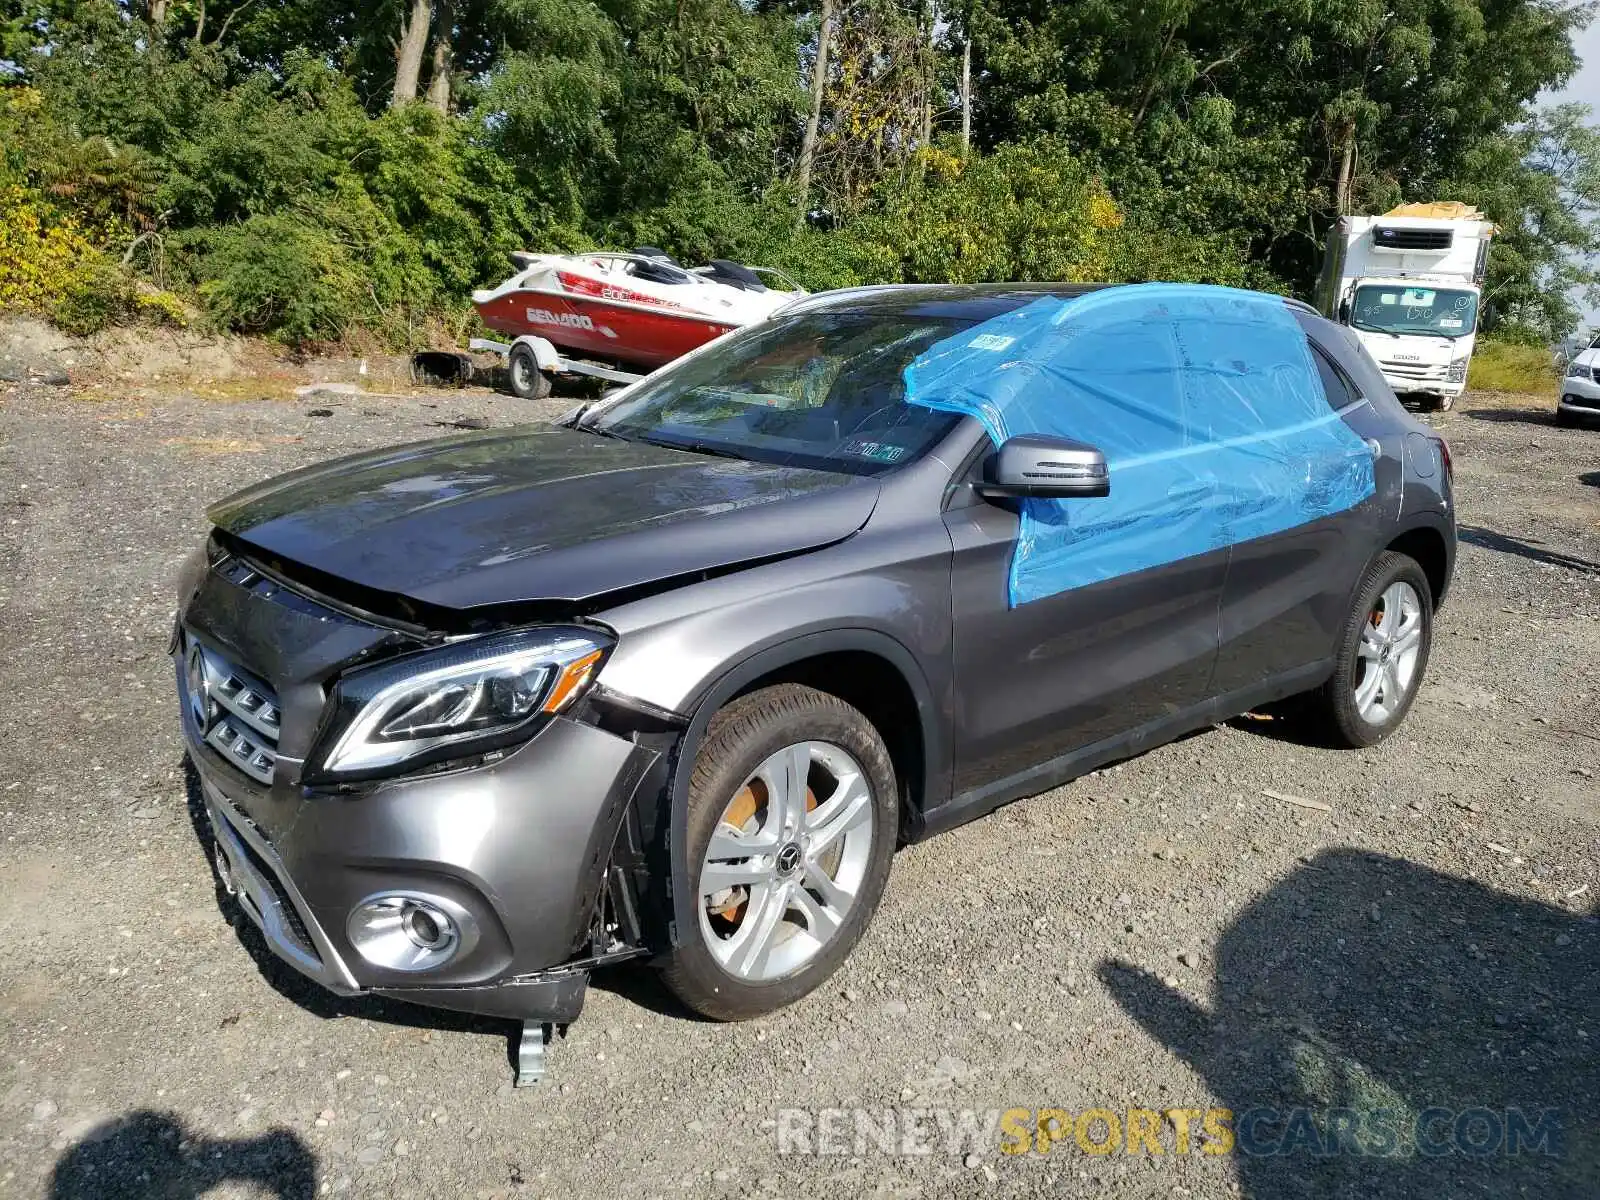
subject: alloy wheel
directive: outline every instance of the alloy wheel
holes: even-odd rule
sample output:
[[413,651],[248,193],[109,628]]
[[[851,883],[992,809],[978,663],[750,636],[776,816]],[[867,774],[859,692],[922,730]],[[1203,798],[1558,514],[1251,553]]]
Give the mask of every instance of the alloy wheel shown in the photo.
[[1363,628],[1357,651],[1357,668],[1354,683],[1354,699],[1357,710],[1363,720],[1374,725],[1385,724],[1400,709],[1416,680],[1423,635],[1424,615],[1421,600],[1416,590],[1407,582],[1397,580],[1384,590]]
[[699,920],[704,941],[721,968],[743,982],[763,982],[794,973],[822,951],[845,923],[869,870],[874,833],[874,799],[866,773],[852,755],[832,742],[808,741],[786,746],[764,760],[730,799],[713,832],[701,865]]

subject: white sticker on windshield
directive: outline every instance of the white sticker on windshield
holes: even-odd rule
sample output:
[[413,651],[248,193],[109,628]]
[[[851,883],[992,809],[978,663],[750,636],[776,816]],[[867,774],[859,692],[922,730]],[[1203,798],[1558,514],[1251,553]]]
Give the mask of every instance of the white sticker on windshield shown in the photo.
[[1434,290],[1415,288],[1405,290],[1402,303],[1408,306],[1420,306],[1424,307],[1433,305],[1436,294]]
[[1380,303],[1384,305],[1394,305],[1398,303],[1398,295],[1394,293],[1384,293],[1380,295]]
[[1446,317],[1440,317],[1437,323],[1440,328],[1446,328],[1453,329],[1462,327],[1464,321],[1460,318],[1444,316]]
[[1013,344],[1016,339],[1012,336],[993,334],[980,334],[971,339],[967,344],[970,348],[999,352],[1004,350]]

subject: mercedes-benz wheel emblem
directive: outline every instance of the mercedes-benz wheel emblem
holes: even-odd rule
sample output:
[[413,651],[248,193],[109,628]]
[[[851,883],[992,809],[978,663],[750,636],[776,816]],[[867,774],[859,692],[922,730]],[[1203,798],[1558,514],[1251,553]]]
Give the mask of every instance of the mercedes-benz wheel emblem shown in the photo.
[[791,842],[785,845],[777,852],[775,865],[779,873],[786,875],[792,874],[799,866],[802,858],[802,851],[797,843]]

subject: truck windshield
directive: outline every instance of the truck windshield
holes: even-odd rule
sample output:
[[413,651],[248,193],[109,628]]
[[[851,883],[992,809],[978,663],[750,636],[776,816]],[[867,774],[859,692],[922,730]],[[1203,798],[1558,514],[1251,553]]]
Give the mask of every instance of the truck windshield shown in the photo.
[[1381,333],[1429,335],[1454,339],[1475,331],[1478,295],[1471,291],[1418,285],[1363,285],[1356,288],[1350,324],[1357,329]]
[[920,351],[974,322],[900,313],[825,311],[774,320],[667,369],[578,425],[607,435],[754,461],[871,476],[919,459],[960,420],[959,416],[905,403],[902,373]]

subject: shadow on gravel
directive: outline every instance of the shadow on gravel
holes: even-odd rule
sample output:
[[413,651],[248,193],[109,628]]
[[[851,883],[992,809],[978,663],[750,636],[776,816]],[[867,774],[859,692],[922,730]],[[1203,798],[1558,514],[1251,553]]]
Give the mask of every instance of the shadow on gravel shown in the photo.
[[1546,547],[1544,543],[1519,539],[1490,530],[1471,526],[1461,526],[1458,531],[1459,539],[1472,545],[1528,559],[1541,564],[1566,568],[1582,572],[1600,573],[1600,563],[1595,562]]
[[713,1023],[711,1018],[706,1017],[685,1006],[666,986],[658,972],[639,961],[607,967],[596,971],[591,977],[590,986],[611,993],[649,1011],[677,1020],[701,1023]]
[[1142,1027],[1198,1072],[1233,1115],[1234,1156],[1244,1195],[1252,1200],[1311,1200],[1524,1195],[1550,1200],[1593,1198],[1600,1173],[1600,1029],[1593,996],[1600,969],[1600,921],[1370,852],[1335,850],[1318,855],[1257,900],[1228,927],[1216,949],[1215,1005],[1209,1011],[1135,966],[1103,962],[1098,976]]
[[1600,488],[1600,471],[1591,471],[1579,476],[1578,479],[1580,483],[1593,487]]
[[112,1196],[128,1200],[192,1200],[227,1182],[254,1185],[250,1193],[285,1200],[309,1200],[316,1192],[316,1163],[310,1150],[293,1132],[279,1129],[251,1139],[214,1139],[187,1133],[175,1114],[144,1110],[126,1114],[95,1129],[62,1155],[51,1176],[51,1200],[102,1200]]

